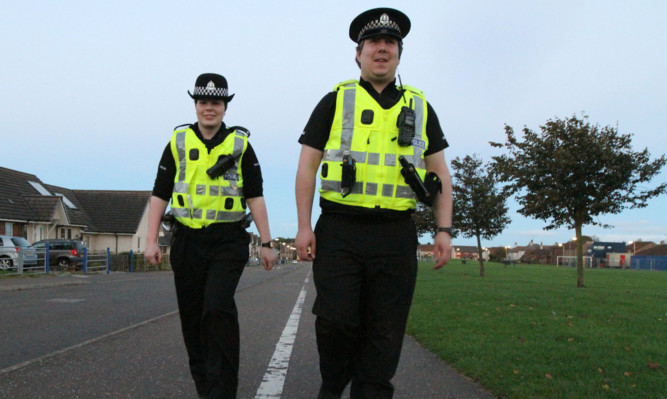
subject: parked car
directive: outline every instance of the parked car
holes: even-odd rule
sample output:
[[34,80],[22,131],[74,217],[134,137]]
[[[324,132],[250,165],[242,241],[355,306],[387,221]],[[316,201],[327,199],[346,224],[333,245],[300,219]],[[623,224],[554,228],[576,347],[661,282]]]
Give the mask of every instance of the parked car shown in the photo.
[[32,266],[36,265],[38,260],[35,249],[25,238],[5,235],[0,235],[0,270],[5,270],[10,268],[14,268],[18,266],[19,252],[21,247],[23,254],[23,262],[24,266]]
[[34,243],[33,246],[37,251],[39,259],[43,262],[45,258],[47,244],[49,249],[49,265],[51,269],[58,270],[66,270],[71,267],[78,268],[82,267],[83,263],[85,245],[81,241],[66,239],[46,239]]

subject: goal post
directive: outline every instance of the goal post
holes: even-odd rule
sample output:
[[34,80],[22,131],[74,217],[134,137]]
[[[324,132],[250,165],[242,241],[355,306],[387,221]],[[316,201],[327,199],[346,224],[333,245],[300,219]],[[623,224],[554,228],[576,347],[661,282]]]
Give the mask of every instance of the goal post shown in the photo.
[[[577,256],[557,256],[557,262],[556,266],[558,267],[562,266],[569,267],[577,267]],[[592,264],[592,256],[584,256],[584,266],[590,268]]]

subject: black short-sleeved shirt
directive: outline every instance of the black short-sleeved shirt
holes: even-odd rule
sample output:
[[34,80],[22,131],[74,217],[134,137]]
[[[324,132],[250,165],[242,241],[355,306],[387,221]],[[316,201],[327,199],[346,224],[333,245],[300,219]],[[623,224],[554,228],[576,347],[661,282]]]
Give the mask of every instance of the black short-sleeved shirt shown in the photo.
[[[241,171],[244,183],[243,191],[245,199],[259,197],[263,195],[263,181],[260,166],[252,147],[249,142],[242,158],[241,167]],[[176,162],[172,154],[169,141],[166,147],[161,158],[152,194],[153,195],[167,201],[171,199],[176,172]],[[223,142],[228,135],[236,129],[227,127],[223,123],[220,129],[212,139],[206,140],[202,136],[197,123],[190,126],[197,136],[205,145],[209,152],[215,147]]]
[[[336,100],[337,92],[334,91],[326,94],[316,106],[302,134],[298,140],[300,144],[309,146],[323,152],[331,130],[336,108]],[[430,144],[423,155],[427,156],[436,153],[448,147],[448,145],[436,114],[431,106],[427,101],[427,114],[426,133]],[[362,214],[389,216],[393,215],[400,216],[410,211],[397,211],[382,209],[371,209],[340,204],[321,198],[320,202],[323,212],[350,213],[357,215]],[[381,93],[377,92],[369,82],[360,78],[360,86],[366,90],[378,103],[384,109],[389,109],[396,105],[402,98],[403,91],[395,85],[395,81],[387,86]]]

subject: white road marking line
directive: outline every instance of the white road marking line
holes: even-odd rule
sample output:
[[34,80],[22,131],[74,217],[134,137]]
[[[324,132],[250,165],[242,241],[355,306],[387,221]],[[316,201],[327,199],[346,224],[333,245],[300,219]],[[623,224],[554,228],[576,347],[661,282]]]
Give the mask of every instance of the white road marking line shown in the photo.
[[85,299],[73,298],[56,298],[48,300],[45,302],[60,303],[75,303],[85,301]]
[[296,337],[299,321],[306,295],[306,285],[310,278],[307,276],[295,305],[280,338],[275,351],[255,397],[255,399],[276,398],[280,398],[283,390],[285,379],[288,369],[292,350]]
[[0,376],[23,368],[31,365],[54,357],[61,354],[84,347],[84,346],[98,342],[110,337],[129,331],[150,323],[178,314],[178,311],[174,311],[152,318],[112,332],[71,346],[18,364],[2,369],[0,369]]

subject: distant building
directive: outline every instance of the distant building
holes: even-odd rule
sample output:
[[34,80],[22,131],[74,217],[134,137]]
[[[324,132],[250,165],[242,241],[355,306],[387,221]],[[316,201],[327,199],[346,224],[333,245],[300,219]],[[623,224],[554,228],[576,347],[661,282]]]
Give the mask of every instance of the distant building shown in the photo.
[[[586,250],[586,256],[592,256],[592,267],[599,267],[620,266],[629,265],[629,255],[627,264],[625,264],[625,257],[620,257],[612,256],[612,254],[625,254],[627,247],[625,242],[604,242],[594,241],[590,247]],[[619,265],[615,265],[618,261]]]
[[0,167],[0,234],[19,236],[26,238],[30,243],[49,238],[79,239],[92,251],[109,249],[114,253],[131,251],[144,252],[146,245],[148,207],[151,191],[73,190],[44,183],[34,175]]

